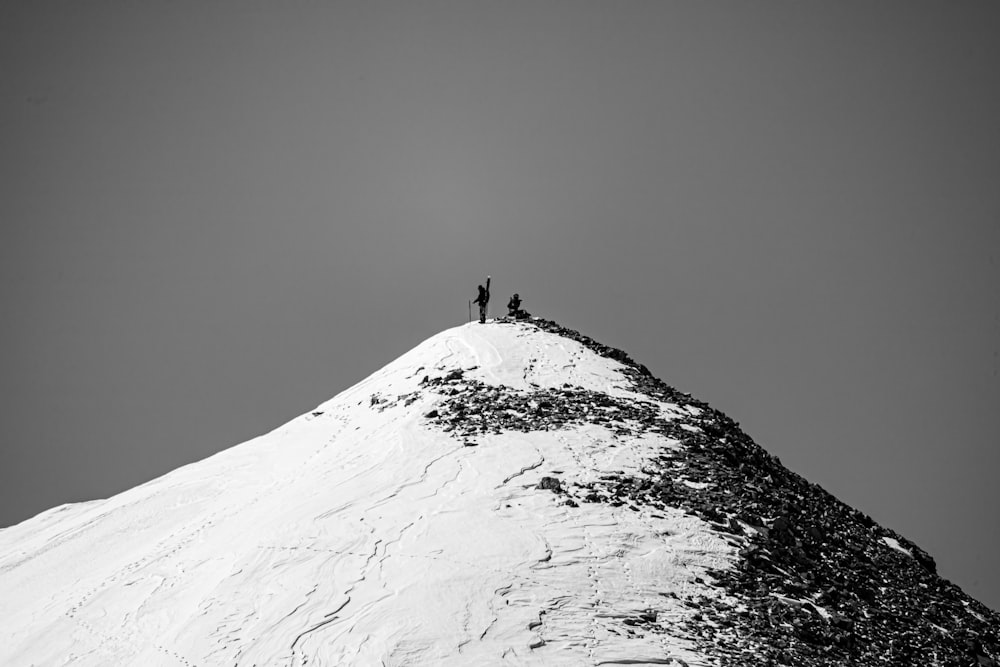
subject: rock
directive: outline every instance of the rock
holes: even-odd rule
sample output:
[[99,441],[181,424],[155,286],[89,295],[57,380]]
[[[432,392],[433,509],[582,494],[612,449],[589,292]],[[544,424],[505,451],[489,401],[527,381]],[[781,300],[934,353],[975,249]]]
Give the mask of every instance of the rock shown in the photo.
[[536,487],[545,490],[551,490],[557,494],[563,492],[561,481],[557,478],[549,476],[544,476]]

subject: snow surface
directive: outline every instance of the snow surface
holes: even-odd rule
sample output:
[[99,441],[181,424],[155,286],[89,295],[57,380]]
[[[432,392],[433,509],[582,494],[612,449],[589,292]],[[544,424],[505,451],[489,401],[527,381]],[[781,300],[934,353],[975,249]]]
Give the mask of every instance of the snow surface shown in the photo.
[[913,559],[913,553],[908,549],[904,547],[894,538],[886,536],[883,536],[882,539],[886,545],[895,550]]
[[[566,483],[591,480],[612,471],[637,473],[659,448],[678,445],[661,437],[624,438],[594,424],[555,431],[485,435],[469,448],[422,417],[441,397],[420,385],[421,378],[474,367],[465,376],[522,390],[571,386],[650,401],[630,392],[618,362],[597,355],[577,343],[526,324],[470,324],[441,332],[340,395],[273,431],[106,500],[57,507],[0,532],[0,665],[550,665],[667,664],[710,665],[673,627],[696,612],[682,601],[697,596],[721,597],[704,572],[733,562],[735,550],[700,520],[677,511],[641,512],[597,502],[568,507],[563,496],[535,487],[543,476],[556,476]],[[654,608],[660,632],[648,632],[622,623]],[[661,404],[664,415],[677,414],[677,406]],[[396,398],[420,391],[411,404]]]

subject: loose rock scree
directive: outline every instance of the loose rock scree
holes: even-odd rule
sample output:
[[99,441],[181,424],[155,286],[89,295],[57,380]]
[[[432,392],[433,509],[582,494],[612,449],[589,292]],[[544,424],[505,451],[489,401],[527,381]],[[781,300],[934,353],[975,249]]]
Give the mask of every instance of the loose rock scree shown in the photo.
[[[576,341],[597,354],[619,361],[629,390],[650,400],[628,400],[570,385],[524,391],[482,383],[457,370],[440,377],[425,376],[420,387],[442,397],[425,419],[471,447],[485,434],[555,430],[583,424],[599,424],[618,437],[661,435],[666,443],[655,460],[648,462],[645,476],[610,475],[590,484],[568,484],[547,476],[539,486],[561,496],[570,507],[586,502],[608,503],[637,511],[678,508],[707,522],[740,549],[736,567],[711,572],[712,577],[738,605],[703,598],[685,601],[696,610],[684,629],[689,638],[722,665],[961,665],[996,666],[1000,650],[1000,616],[937,575],[934,560],[916,545],[785,468],[722,413],[664,383],[623,352],[547,320],[533,318],[520,323],[497,321],[494,326],[531,326]],[[650,610],[629,623],[654,629],[656,610]],[[672,418],[665,417],[658,404],[667,402],[680,408]]]

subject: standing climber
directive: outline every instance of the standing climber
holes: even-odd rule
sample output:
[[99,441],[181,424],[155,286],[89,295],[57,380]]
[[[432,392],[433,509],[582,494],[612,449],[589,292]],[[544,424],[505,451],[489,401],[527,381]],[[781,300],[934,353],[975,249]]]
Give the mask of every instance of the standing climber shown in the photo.
[[485,289],[482,284],[478,286],[478,295],[474,303],[479,304],[480,323],[486,323],[487,306],[490,296],[490,287],[491,277],[488,275]]

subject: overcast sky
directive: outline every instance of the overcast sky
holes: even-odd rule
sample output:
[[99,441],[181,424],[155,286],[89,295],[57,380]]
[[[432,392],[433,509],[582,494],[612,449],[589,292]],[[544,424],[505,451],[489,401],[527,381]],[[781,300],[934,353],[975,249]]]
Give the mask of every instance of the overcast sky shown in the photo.
[[15,523],[60,503],[106,497],[276,427],[358,381],[439,330],[464,322],[478,282],[493,274],[495,307],[517,290],[527,309],[626,350],[658,376],[727,413],[786,465],[921,545],[939,560],[940,572],[995,609],[1000,608],[998,471],[1000,467],[1000,5],[994,2],[439,2],[6,2],[0,3],[0,308],[0,526]]

